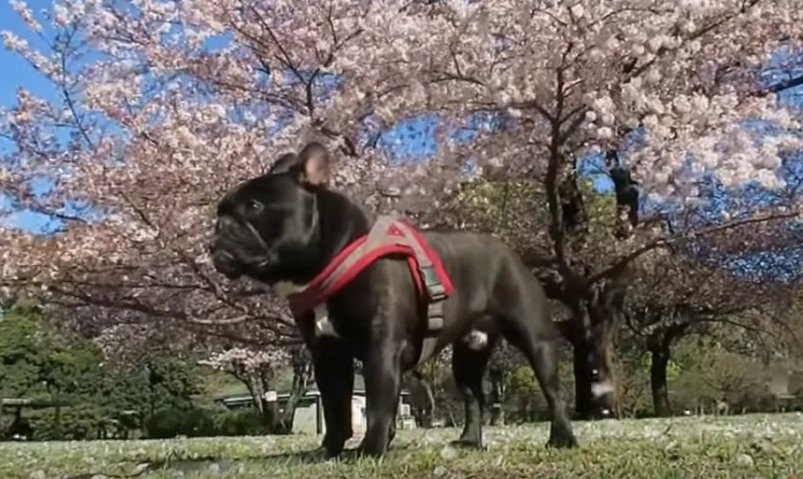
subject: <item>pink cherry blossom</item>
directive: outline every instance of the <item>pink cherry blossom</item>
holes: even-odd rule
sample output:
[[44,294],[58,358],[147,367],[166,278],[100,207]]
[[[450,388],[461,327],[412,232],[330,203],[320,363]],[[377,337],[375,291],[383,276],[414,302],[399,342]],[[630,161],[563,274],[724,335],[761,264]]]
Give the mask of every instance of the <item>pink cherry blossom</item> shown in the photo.
[[[121,311],[131,321],[157,318],[222,330],[227,336],[256,323],[263,327],[265,342],[284,340],[293,330],[284,305],[250,282],[232,284],[213,272],[205,248],[212,226],[214,204],[229,187],[265,171],[280,154],[319,138],[335,153],[333,185],[371,209],[401,211],[427,223],[462,224],[454,206],[461,183],[483,178],[534,179],[545,184],[549,203],[556,204],[558,184],[572,173],[577,158],[621,146],[630,131],[643,130],[643,141],[625,155],[647,197],[685,205],[697,200],[699,176],[710,172],[729,188],[754,179],[773,189],[784,185],[777,175],[781,154],[800,148],[799,119],[758,86],[762,67],[776,50],[800,48],[803,11],[795,0],[727,0],[668,2],[629,0],[558,2],[358,2],[342,0],[282,0],[245,4],[228,0],[144,0],[127,5],[91,0],[55,0],[46,29],[25,4],[15,0],[13,6],[31,30],[47,39],[45,51],[35,49],[17,32],[2,32],[5,47],[30,62],[54,87],[60,98],[51,102],[19,86],[16,104],[0,115],[0,134],[15,146],[0,165],[0,190],[19,206],[61,219],[58,233],[39,237],[2,222],[0,234],[1,283],[60,305],[90,304]],[[383,146],[390,127],[426,114],[439,115],[436,149],[424,165],[396,164]],[[478,112],[506,115],[506,130],[482,128],[469,143],[455,141],[449,133],[469,126]],[[532,237],[567,265],[561,237],[548,228],[555,217],[536,224],[522,218]],[[647,226],[633,242],[614,246],[617,255],[602,270],[657,238]],[[743,125],[745,119],[771,121],[782,129],[758,143]],[[43,176],[51,178],[53,186],[45,195],[35,194],[30,181]],[[80,202],[99,212],[90,222],[67,206]]]

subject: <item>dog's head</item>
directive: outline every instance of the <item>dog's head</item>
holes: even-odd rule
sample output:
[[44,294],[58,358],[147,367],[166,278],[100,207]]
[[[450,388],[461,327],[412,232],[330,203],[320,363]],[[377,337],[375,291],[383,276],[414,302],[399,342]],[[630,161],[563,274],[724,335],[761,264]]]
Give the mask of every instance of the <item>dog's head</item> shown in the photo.
[[210,251],[215,268],[229,278],[234,279],[245,275],[270,284],[292,279],[293,272],[311,261],[310,254],[319,240],[319,220],[317,192],[326,186],[329,178],[330,155],[324,145],[314,142],[304,147],[298,154],[288,153],[279,158],[265,175],[241,183],[227,193],[218,205],[214,236],[210,245]]

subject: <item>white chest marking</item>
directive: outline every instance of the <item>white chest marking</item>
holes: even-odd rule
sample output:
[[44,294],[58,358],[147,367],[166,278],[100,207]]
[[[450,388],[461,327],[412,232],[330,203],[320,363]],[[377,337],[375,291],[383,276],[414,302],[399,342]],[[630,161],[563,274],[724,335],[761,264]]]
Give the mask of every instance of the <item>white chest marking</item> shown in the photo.
[[482,331],[477,330],[473,330],[462,339],[467,343],[469,348],[473,350],[481,350],[488,345],[488,334]]
[[[315,333],[316,337],[321,337],[326,336],[338,338],[340,337],[329,318],[326,309],[326,305],[322,304],[315,308]],[[296,293],[304,289],[307,285],[300,285],[290,282],[280,282],[273,286],[274,293],[279,297],[283,299],[294,293]]]
[[337,338],[342,337],[337,332],[333,324],[329,319],[325,309],[325,304],[322,310],[316,307],[316,314],[315,333],[316,337],[320,337],[327,336]]

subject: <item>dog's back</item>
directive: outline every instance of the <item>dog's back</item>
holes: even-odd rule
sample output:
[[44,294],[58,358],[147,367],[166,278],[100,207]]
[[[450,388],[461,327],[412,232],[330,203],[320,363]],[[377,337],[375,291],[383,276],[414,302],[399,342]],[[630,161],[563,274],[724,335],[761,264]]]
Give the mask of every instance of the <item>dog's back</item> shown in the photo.
[[542,286],[524,264],[519,255],[503,241],[489,234],[465,231],[425,231],[424,236],[429,243],[438,253],[455,286],[456,293],[463,297],[466,309],[462,314],[504,316],[518,314],[517,309],[526,309],[531,313],[547,314],[545,310],[546,300]]

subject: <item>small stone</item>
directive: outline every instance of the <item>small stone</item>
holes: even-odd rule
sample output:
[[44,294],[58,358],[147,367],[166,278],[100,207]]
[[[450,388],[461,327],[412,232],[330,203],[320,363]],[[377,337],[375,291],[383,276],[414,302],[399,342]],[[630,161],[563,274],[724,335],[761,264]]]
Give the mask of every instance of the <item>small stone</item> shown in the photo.
[[101,474],[96,474],[92,476],[91,479],[108,479],[108,476]]
[[131,474],[133,476],[137,476],[142,474],[147,471],[151,464],[152,463],[146,462],[142,462],[144,463],[137,464],[134,468]]
[[753,459],[750,455],[746,454],[739,454],[736,458],[736,464],[741,467],[750,468],[748,467],[753,467],[754,463]]
[[221,468],[220,464],[216,463],[211,463],[208,468],[208,472],[212,473],[213,474],[218,474],[221,472]]
[[44,471],[41,470],[37,470],[30,474],[30,479],[46,479],[46,475]]
[[679,443],[676,441],[672,441],[666,445],[664,449],[667,456],[670,460],[675,461],[680,459],[679,448]]
[[442,477],[448,474],[448,470],[445,466],[441,465],[437,465],[433,471],[433,475],[437,477]]
[[447,446],[440,450],[440,456],[445,460],[453,460],[457,458],[458,457],[458,453],[456,449],[452,447],[448,446]]

